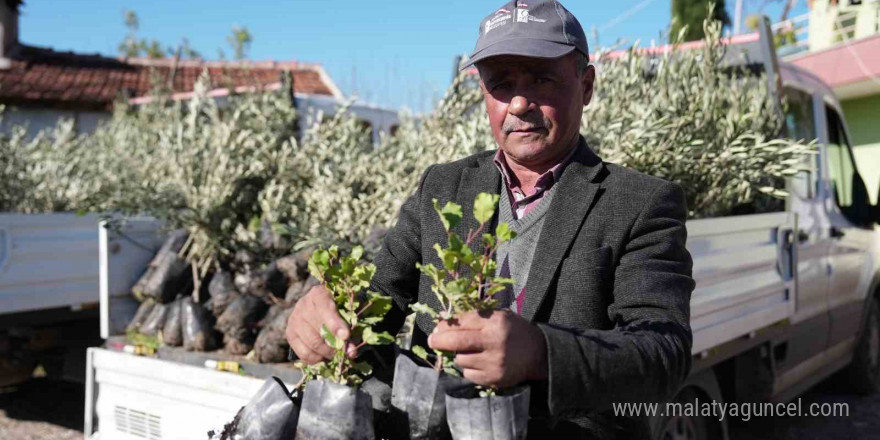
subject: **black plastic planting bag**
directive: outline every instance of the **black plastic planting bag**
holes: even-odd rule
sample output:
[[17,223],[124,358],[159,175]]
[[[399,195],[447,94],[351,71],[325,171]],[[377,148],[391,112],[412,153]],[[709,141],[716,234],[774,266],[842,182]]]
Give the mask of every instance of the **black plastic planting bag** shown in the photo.
[[307,279],[290,285],[285,294],[285,302],[292,303],[298,302],[301,298],[308,294],[312,287],[320,285],[320,281],[310,275]]
[[183,301],[181,313],[182,322],[183,344],[184,348],[189,351],[207,351],[216,348],[217,344],[217,339],[214,332],[212,315],[200,304],[193,302],[192,298],[188,296]]
[[265,324],[257,337],[254,345],[255,353],[257,360],[262,363],[266,363],[283,362],[287,360],[287,355],[289,346],[286,340],[285,333],[287,321],[294,307],[290,306],[285,308],[280,304],[272,307],[266,318],[271,318],[268,322],[264,320]]
[[139,332],[145,335],[151,336],[155,336],[164,329],[168,311],[173,303],[171,304],[156,304],[152,309],[148,317],[140,327]]
[[446,396],[447,420],[453,440],[480,440],[484,439],[503,440],[526,439],[529,411],[530,390],[528,386],[521,386],[503,390],[499,390],[495,396],[479,397],[479,391],[472,384],[450,390]]
[[262,269],[258,269],[238,274],[234,277],[234,284],[240,293],[260,297],[265,297],[272,295],[278,298],[283,298],[287,288],[287,279],[283,272],[279,270],[274,262]]
[[273,376],[268,378],[246,406],[242,407],[231,423],[225,425],[219,436],[213,431],[208,433],[209,438],[223,440],[288,440],[294,437],[299,416],[301,396],[296,393],[292,396],[282,381],[278,378]]
[[299,440],[374,440],[372,409],[372,400],[370,395],[358,389],[334,383],[327,380],[320,379],[311,381],[306,385],[295,438]]
[[248,295],[240,295],[235,297],[218,319],[217,322],[217,329],[225,334],[241,339],[251,337],[255,337],[256,324],[264,317],[269,307],[262,299]]
[[238,294],[233,283],[232,276],[229,272],[221,270],[215,274],[208,285],[208,290],[210,298],[206,304],[206,306],[212,313],[215,317],[219,317]]
[[180,230],[171,233],[166,241],[149,264],[147,270],[132,288],[132,292],[137,299],[151,298],[161,303],[167,303],[173,300],[177,294],[192,286],[192,276],[189,264],[177,255],[185,243],[187,238],[186,231]]
[[237,295],[218,319],[216,328],[224,334],[224,343],[227,350],[230,354],[242,355],[251,351],[257,336],[257,323],[262,319],[269,307],[262,299],[248,295]]
[[182,327],[182,305],[184,300],[182,297],[167,305],[168,309],[164,327],[162,333],[162,341],[165,345],[172,346],[180,346],[183,344]]
[[465,379],[436,371],[408,351],[402,351],[397,358],[395,366],[392,390],[392,412],[395,423],[398,427],[406,427],[408,439],[445,439],[451,437],[446,420],[446,392],[467,383]]
[[301,251],[301,252],[283,257],[277,260],[276,261],[276,266],[287,278],[289,283],[298,282],[304,280],[309,277],[308,266],[308,261],[312,251]]
[[151,300],[143,301],[136,311],[134,316],[126,327],[126,332],[138,332],[143,323],[146,321],[155,305],[155,302]]

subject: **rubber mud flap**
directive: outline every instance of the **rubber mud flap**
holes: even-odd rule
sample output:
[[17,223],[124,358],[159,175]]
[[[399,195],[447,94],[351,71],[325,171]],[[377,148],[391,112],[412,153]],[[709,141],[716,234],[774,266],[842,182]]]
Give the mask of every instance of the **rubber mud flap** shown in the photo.
[[305,390],[295,440],[374,440],[374,435],[372,411],[372,399],[368,394],[358,389],[334,383],[327,380],[319,379],[308,383]]
[[465,379],[438,372],[408,351],[401,351],[396,360],[392,390],[392,413],[394,417],[395,425],[408,430],[402,435],[412,439],[449,439],[450,433],[446,418],[446,391],[468,384]]
[[526,440],[529,411],[530,388],[526,385],[498,391],[496,396],[479,397],[479,391],[472,385],[451,389],[446,396],[447,419],[453,440],[480,440],[484,439],[501,440]]

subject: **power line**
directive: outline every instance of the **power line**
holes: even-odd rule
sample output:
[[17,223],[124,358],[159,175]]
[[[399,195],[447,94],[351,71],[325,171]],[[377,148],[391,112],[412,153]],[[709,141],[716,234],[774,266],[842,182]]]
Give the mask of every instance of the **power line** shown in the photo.
[[629,9],[619,15],[611,20],[598,27],[598,32],[603,32],[617,25],[626,20],[657,0],[643,0]]

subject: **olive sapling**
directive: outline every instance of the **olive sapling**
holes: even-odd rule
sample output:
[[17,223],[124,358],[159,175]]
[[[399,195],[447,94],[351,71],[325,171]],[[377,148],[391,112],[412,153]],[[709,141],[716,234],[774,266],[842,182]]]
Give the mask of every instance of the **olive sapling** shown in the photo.
[[367,345],[382,345],[394,343],[394,337],[388,333],[374,331],[373,326],[379,324],[392,306],[391,298],[368,289],[376,269],[373,264],[359,262],[364,250],[361,246],[355,247],[348,256],[342,256],[335,245],[326,250],[320,249],[314,252],[308,262],[308,270],[331,293],[340,315],[350,329],[350,335],[348,339],[339,338],[322,325],[321,335],[325,342],[335,350],[333,358],[325,362],[312,366],[312,371],[317,375],[342,385],[356,386],[361,384],[365,376],[370,375],[372,371],[369,364],[352,359],[348,354],[352,349],[358,350]]
[[[461,206],[449,201],[441,208],[437,200],[433,200],[434,209],[438,214],[448,237],[447,247],[443,248],[439,243],[433,246],[442,262],[442,268],[429,264],[417,264],[418,269],[433,280],[432,290],[440,304],[440,311],[418,302],[410,307],[416,312],[427,314],[437,323],[444,321],[452,323],[457,315],[473,311],[492,311],[499,305],[495,295],[514,283],[513,279],[495,276],[497,264],[493,257],[501,244],[514,238],[516,234],[506,222],[499,223],[493,235],[485,231],[495,212],[500,196],[481,192],[474,200],[473,213],[478,225],[468,231],[467,236],[464,240],[452,230],[460,224],[463,216]],[[422,347],[414,346],[412,352],[430,364],[429,356],[434,357],[433,366],[435,370],[455,375],[459,374],[453,366],[454,353],[436,350],[432,356]],[[475,254],[471,247],[475,240],[480,240],[481,253]]]

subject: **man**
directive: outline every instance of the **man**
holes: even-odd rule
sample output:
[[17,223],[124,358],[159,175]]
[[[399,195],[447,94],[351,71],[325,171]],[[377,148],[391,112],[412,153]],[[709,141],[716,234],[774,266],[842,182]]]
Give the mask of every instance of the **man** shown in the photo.
[[[690,370],[689,300],[693,287],[690,256],[686,249],[685,200],[680,186],[602,161],[589,148],[579,133],[582,111],[592,98],[595,73],[589,62],[586,38],[578,22],[558,1],[511,1],[482,21],[476,47],[470,61],[478,69],[488,117],[499,150],[481,153],[455,162],[428,167],[415,193],[402,206],[397,226],[389,232],[377,257],[373,288],[392,296],[396,306],[386,320],[387,329],[397,330],[413,301],[439,306],[430,289],[431,281],[416,269],[416,263],[441,264],[432,246],[447,238],[431,203],[453,201],[467,208],[458,232],[462,236],[476,223],[469,208],[480,191],[501,195],[496,221],[508,221],[519,236],[498,253],[500,272],[517,280],[515,286],[506,294],[506,307],[484,317],[471,313],[458,318],[458,325],[434,325],[427,316],[418,315],[413,343],[456,352],[455,361],[466,378],[478,384],[505,387],[528,381],[532,388],[529,433],[537,439],[544,435],[596,438],[648,438],[647,423],[612,413],[612,403],[668,400]],[[289,319],[287,335],[292,348],[301,359],[311,364],[333,356],[318,334],[322,324],[345,339],[349,334],[326,290],[317,287],[301,300]]]

